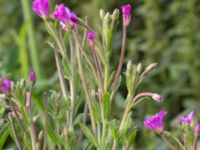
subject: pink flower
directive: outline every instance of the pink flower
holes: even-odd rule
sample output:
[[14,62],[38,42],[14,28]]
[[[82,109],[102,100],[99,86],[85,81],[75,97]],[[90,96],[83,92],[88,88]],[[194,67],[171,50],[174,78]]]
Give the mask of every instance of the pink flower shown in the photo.
[[74,29],[78,28],[77,27],[78,18],[77,17],[75,13],[70,11],[71,10],[67,7],[62,3],[63,4],[61,4],[57,6],[56,7],[55,11],[54,11],[53,15],[56,20],[60,21],[61,26],[65,29],[66,29],[70,26]]
[[195,128],[194,130],[197,132],[200,132],[200,123],[198,123]]
[[36,74],[32,69],[29,74],[29,79],[31,82],[35,82],[36,78]]
[[95,32],[88,32],[87,37],[90,42],[94,42],[95,38]]
[[63,3],[57,6],[56,7],[56,8],[53,14],[54,18],[58,20],[59,21],[65,22],[70,20],[70,12],[69,8],[65,7]]
[[32,2],[32,7],[36,14],[41,17],[44,18],[48,17],[50,15],[49,4],[49,0],[34,0],[33,4]]
[[191,112],[185,117],[181,117],[179,118],[181,123],[188,123],[190,126],[193,121],[194,116],[194,112],[193,111]]
[[0,90],[1,90],[6,93],[10,92],[11,88],[11,82],[8,77],[5,77],[2,81],[0,85]]
[[125,5],[121,7],[123,16],[123,25],[128,26],[129,22],[130,24],[131,16],[131,9],[132,9],[130,4],[126,4],[128,5]]
[[144,121],[144,125],[147,129],[155,131],[159,133],[160,134],[162,133],[164,129],[164,125],[163,120],[166,115],[167,115],[167,111],[163,110],[162,110],[158,113],[157,113],[154,115],[148,118]]

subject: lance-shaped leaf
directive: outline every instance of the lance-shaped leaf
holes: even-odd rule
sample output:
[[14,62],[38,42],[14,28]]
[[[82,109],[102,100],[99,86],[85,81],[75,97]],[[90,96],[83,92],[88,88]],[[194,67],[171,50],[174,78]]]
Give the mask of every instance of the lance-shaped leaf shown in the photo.
[[104,94],[103,97],[103,113],[104,119],[107,119],[108,118],[110,114],[110,108],[111,110],[110,106],[111,108],[110,101],[110,95],[108,92]]
[[82,123],[79,124],[83,132],[90,142],[97,148],[99,148],[99,145],[97,141],[89,128]]

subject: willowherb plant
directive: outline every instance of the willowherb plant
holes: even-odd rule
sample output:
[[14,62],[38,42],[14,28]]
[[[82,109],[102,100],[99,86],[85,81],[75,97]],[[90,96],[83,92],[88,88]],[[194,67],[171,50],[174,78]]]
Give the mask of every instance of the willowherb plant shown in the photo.
[[[24,79],[16,83],[10,81],[8,77],[2,78],[0,88],[2,92],[0,99],[2,108],[8,119],[1,119],[1,143],[10,134],[18,149],[30,149],[35,150],[44,149],[62,149],[71,150],[86,149],[113,150],[120,149],[129,150],[134,149],[134,141],[137,133],[137,129],[131,117],[132,109],[145,98],[151,98],[156,102],[162,102],[163,98],[158,93],[148,92],[136,93],[137,89],[145,77],[152,69],[156,67],[156,63],[151,64],[144,69],[141,64],[133,65],[130,59],[127,65],[125,75],[125,80],[128,93],[126,97],[124,111],[121,119],[118,120],[111,115],[112,109],[111,105],[121,84],[122,68],[126,46],[126,31],[131,20],[131,4],[122,6],[123,31],[121,52],[119,62],[115,71],[110,67],[111,59],[113,38],[115,35],[115,31],[119,20],[119,10],[115,9],[112,14],[100,10],[100,27],[101,36],[98,35],[98,31],[91,28],[87,16],[84,21],[63,4],[57,5],[53,13],[49,9],[49,0],[35,0],[32,5],[33,9],[37,15],[41,17],[51,38],[48,42],[54,53],[59,79],[61,91],[57,92],[52,90],[44,93],[43,100],[38,100],[31,95],[36,84],[36,75],[34,71],[30,71],[29,80],[27,84]],[[161,136],[168,146],[172,149],[197,149],[197,140],[200,129],[200,124],[195,123],[193,111],[186,117],[181,117],[178,129],[183,132],[177,134],[165,131],[163,118],[167,115],[167,111],[163,110],[158,113],[148,118],[144,122],[144,126],[148,129],[153,131]],[[84,106],[84,110],[82,112],[82,106]],[[3,148],[3,143],[0,147]]]

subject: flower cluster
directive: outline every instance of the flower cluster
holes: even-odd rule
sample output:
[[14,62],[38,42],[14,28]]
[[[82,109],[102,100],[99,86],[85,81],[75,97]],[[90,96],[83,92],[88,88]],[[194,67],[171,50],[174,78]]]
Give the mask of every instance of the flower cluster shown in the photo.
[[[164,124],[163,120],[166,115],[167,115],[167,111],[163,110],[162,110],[158,113],[157,113],[154,115],[148,118],[144,121],[144,125],[147,129],[152,130],[160,134],[164,131]],[[181,116],[179,119],[181,124],[182,123],[187,124],[191,126],[192,128],[192,123],[194,122],[194,118],[195,114],[193,111],[191,112],[185,117]],[[200,132],[200,123],[199,123],[195,126],[194,131]]]
[[[77,27],[78,19],[77,15],[73,12],[72,13],[68,7],[66,7],[63,3],[61,4],[56,6],[55,11],[53,13],[53,17],[60,22],[60,25],[64,28],[62,29],[68,30],[70,28],[76,29]],[[36,14],[44,19],[49,18],[50,15],[49,2],[48,0],[36,0],[32,3],[32,7]]]

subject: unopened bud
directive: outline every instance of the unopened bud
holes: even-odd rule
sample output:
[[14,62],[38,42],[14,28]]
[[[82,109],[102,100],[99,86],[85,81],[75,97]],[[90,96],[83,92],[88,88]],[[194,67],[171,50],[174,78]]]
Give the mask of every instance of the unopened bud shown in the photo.
[[113,21],[116,21],[119,17],[119,9],[115,9],[113,12],[112,17]]
[[157,66],[157,63],[154,63],[150,64],[150,65],[146,67],[145,72],[149,72],[150,71]]
[[140,74],[142,70],[142,66],[140,62],[139,64],[138,64],[136,69],[138,74]]
[[162,102],[163,101],[163,97],[160,95],[156,93],[152,95],[152,97],[155,101]]
[[24,88],[26,84],[26,83],[25,79],[21,79],[19,85],[20,83],[20,88]]
[[105,16],[105,11],[102,9],[100,9],[99,15],[100,13],[100,17],[102,20]]
[[40,116],[39,114],[35,115],[33,118],[33,122],[36,122],[37,120]]
[[133,61],[129,60],[127,66],[126,76],[129,77],[131,76],[133,72],[133,67],[132,62]]
[[38,135],[38,139],[40,142],[43,138],[43,131],[41,130]]

